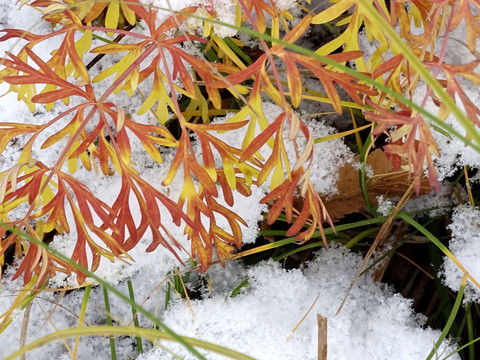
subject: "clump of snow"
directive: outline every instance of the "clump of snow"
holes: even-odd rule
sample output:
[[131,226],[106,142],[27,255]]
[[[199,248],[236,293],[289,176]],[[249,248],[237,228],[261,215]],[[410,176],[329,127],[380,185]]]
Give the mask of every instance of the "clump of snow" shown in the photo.
[[[451,239],[449,245],[449,249],[460,263],[464,266],[470,275],[478,282],[480,282],[480,264],[479,260],[480,256],[480,210],[467,205],[460,205],[455,210],[452,216],[452,222],[449,226],[451,233]],[[461,280],[464,274],[452,260],[445,256],[442,272],[444,276],[443,282],[454,291],[459,291]],[[471,301],[480,302],[480,288],[474,284],[469,279],[465,292],[465,301]]]
[[[339,177],[338,169],[342,167],[347,163],[353,162],[354,154],[344,142],[341,138],[318,143],[314,145],[314,162],[312,167],[311,178],[317,192],[324,196],[332,196],[338,193],[337,184]],[[315,139],[321,138],[337,132],[333,127],[328,126],[317,120],[306,122]]]
[[392,211],[395,205],[394,204],[391,199],[382,195],[377,197],[378,206],[377,208],[377,212],[383,216],[388,216]]
[[[252,195],[245,197],[237,192],[233,192],[234,202],[232,210],[242,218],[247,224],[247,228],[242,225],[242,244],[252,244],[257,240],[259,232],[259,224],[263,219],[263,214],[267,212],[268,208],[267,204],[260,204],[259,200],[265,196],[266,192],[264,188],[251,185]],[[228,230],[228,223],[226,219],[222,217],[221,220],[216,223],[223,228]],[[223,206],[227,206],[224,202],[220,202]]]
[[[435,158],[435,165],[439,181],[453,175],[457,169],[467,166],[473,168],[480,168],[480,157],[478,151],[467,145],[462,141],[452,136],[447,136],[434,130],[432,133],[438,146],[440,157]],[[466,94],[466,98],[470,99],[475,104],[480,104],[480,91],[477,86],[465,81],[462,83],[462,87]],[[466,136],[465,129],[452,114],[445,121],[445,123],[461,134]],[[437,111],[432,103],[430,98],[425,109],[435,114]],[[465,113],[465,110],[458,95],[455,99],[458,107]],[[479,128],[475,126],[475,131],[480,132]]]
[[467,195],[464,189],[454,185],[445,182],[441,184],[440,191],[433,190],[427,194],[414,198],[409,199],[407,203],[403,206],[403,211],[409,212],[422,211],[420,215],[427,216],[430,218],[438,217],[447,213],[460,201],[467,199]]
[[[231,25],[235,25],[236,17],[235,11],[236,6],[235,2],[223,0],[215,0],[211,1],[216,12],[216,20]],[[238,30],[216,24],[213,24],[213,27],[215,34],[222,38],[227,37],[235,36]],[[202,3],[207,3],[207,1],[199,1]]]
[[[219,266],[213,267],[208,271],[214,294],[204,290],[202,300],[191,301],[191,310],[184,299],[170,303],[167,311],[162,314],[164,306],[166,273],[172,270],[171,256],[164,249],[148,255],[139,249],[137,262],[130,267],[125,267],[126,272],[121,276],[105,273],[120,291],[128,295],[125,279],[132,279],[136,300],[148,310],[162,317],[166,324],[181,335],[192,336],[243,352],[259,359],[317,359],[317,334],[316,313],[328,318],[328,358],[370,360],[390,358],[413,360],[426,358],[441,331],[422,328],[424,317],[414,314],[410,301],[391,291],[388,287],[375,283],[367,276],[361,278],[352,290],[342,311],[334,315],[350,283],[362,260],[359,256],[343,248],[333,246],[329,249],[320,251],[315,261],[308,263],[305,269],[287,271],[271,260],[246,269],[240,261],[228,262],[225,270]],[[76,327],[84,291],[74,291],[64,296],[60,293],[44,292],[33,303],[30,314],[27,343],[60,329]],[[170,355],[144,341],[145,354],[137,356],[134,337],[115,339],[119,359],[136,358],[142,360],[170,359]],[[96,358],[109,358],[108,337],[88,337],[80,339],[79,359]],[[0,358],[4,358],[17,349],[24,311],[22,310],[0,337]],[[106,318],[101,287],[93,286],[84,323],[90,325],[106,325]],[[41,360],[51,359],[53,353],[57,359],[68,359],[69,353],[60,341],[29,352],[29,356]],[[3,279],[0,301],[0,314],[12,304],[12,298],[22,286],[20,278],[14,282]],[[112,316],[118,324],[129,324],[131,308],[111,294],[110,303]],[[230,298],[231,291],[246,277],[250,281],[236,297]],[[161,343],[187,359],[191,358],[180,346]],[[445,356],[455,349],[445,344],[437,352]],[[313,303],[313,309],[294,333],[293,330]],[[9,267],[5,276],[10,279],[17,267]],[[140,326],[151,327],[149,322],[140,316]],[[74,341],[68,340],[69,346],[74,347]],[[208,359],[221,359],[209,354]],[[460,359],[455,354],[451,359]],[[59,297],[63,297],[58,307]]]
[[[286,271],[273,261],[264,262],[248,269],[247,274],[249,282],[242,293],[231,299],[228,293],[216,293],[212,298],[192,302],[193,316],[186,301],[179,301],[171,306],[163,315],[163,321],[177,332],[234,349],[259,359],[317,359],[317,330],[316,313],[328,318],[328,358],[339,360],[346,359],[425,359],[439,335],[439,331],[421,328],[425,318],[413,314],[411,301],[393,293],[390,289],[375,283],[368,277],[362,277],[352,291],[340,315],[334,315],[362,259],[358,256],[341,248],[332,247],[328,250],[322,250],[315,261],[308,264],[304,272],[297,270]],[[150,352],[139,356],[139,360],[167,359],[171,358],[162,348],[154,348]],[[187,359],[193,358],[180,346],[162,343],[176,354]],[[437,353],[450,354],[455,349],[444,344]],[[313,308],[294,333],[293,330],[313,303]],[[208,359],[220,359],[221,357],[209,354]]]
[[296,1],[294,0],[276,0],[272,1],[274,2],[278,10],[289,10],[293,8],[296,4]]

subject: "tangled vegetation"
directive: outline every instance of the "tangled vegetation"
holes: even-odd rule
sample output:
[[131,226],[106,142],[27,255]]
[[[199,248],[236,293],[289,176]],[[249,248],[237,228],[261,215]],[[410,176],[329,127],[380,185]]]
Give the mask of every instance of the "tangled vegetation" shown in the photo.
[[[353,212],[369,212],[371,217],[381,219],[367,261],[377,246],[382,245],[392,229],[392,220],[400,218],[413,226],[420,225],[399,210],[409,197],[441,189],[434,161],[440,153],[433,132],[440,132],[480,152],[480,104],[474,104],[464,87],[480,84],[477,46],[479,1],[424,1],[338,0],[320,10],[300,4],[282,8],[280,2],[265,0],[235,0],[235,23],[220,22],[215,0],[175,11],[137,0],[22,0],[22,5],[36,7],[52,26],[52,32],[43,35],[16,29],[3,29],[0,41],[18,39],[22,44],[0,61],[0,80],[34,113],[40,106],[51,112],[63,102],[63,110],[44,124],[0,121],[0,154],[21,138],[23,145],[14,164],[0,173],[0,266],[6,266],[5,253],[12,250],[21,262],[13,279],[22,276],[29,289],[43,287],[57,272],[76,273],[80,285],[88,276],[82,268],[95,272],[103,258],[129,260],[129,253],[148,232],[152,234],[148,252],[164,245],[182,262],[179,252],[188,252],[204,273],[214,261],[223,262],[241,256],[243,219],[232,210],[235,192],[248,197],[252,187],[267,184],[270,191],[259,201],[269,205],[265,223],[274,225],[279,219],[289,224],[282,234],[300,245],[319,237],[326,247],[335,222]],[[315,143],[349,135],[364,168],[353,170],[339,180],[339,194],[328,201],[317,192],[311,178]],[[336,113],[351,116],[350,128],[327,139],[315,139],[301,112],[304,105],[318,103]],[[132,155],[133,142],[143,145],[143,155],[155,163],[163,163],[166,149],[173,149],[168,174],[155,185],[142,178],[137,165],[145,162]],[[92,183],[115,174],[121,175],[121,187],[112,203],[107,203],[74,175],[80,167],[91,172]],[[75,248],[69,260],[44,247],[55,235],[69,233],[74,229],[77,235]],[[466,63],[449,63],[444,55],[450,41],[461,41],[475,59]],[[312,28],[324,26],[333,36],[311,51],[300,45]],[[376,195],[404,196],[390,216],[381,217],[376,208]],[[246,128],[241,147],[232,146],[216,135]],[[169,221],[182,228],[191,243],[187,251],[169,231]],[[56,149],[55,161],[32,157],[33,149]],[[383,167],[379,183],[367,180],[366,165]],[[272,102],[283,110],[274,120],[264,113],[263,102]],[[124,108],[125,96],[143,98],[134,114]],[[60,46],[50,49],[48,59],[39,55],[37,49],[57,37]],[[167,188],[173,184],[182,188],[179,198],[169,197]],[[439,241],[432,240],[445,256],[456,259]],[[464,25],[466,41],[455,39],[455,33]],[[256,47],[245,45],[245,36],[256,40]],[[220,124],[213,118],[229,114],[228,120]],[[474,278],[459,264],[467,279],[478,285]],[[460,126],[454,127],[445,120],[453,116]],[[435,112],[425,110],[426,103],[433,101]],[[477,194],[468,188],[472,205]],[[356,182],[355,190],[340,183]],[[265,230],[263,236],[278,234],[275,230]],[[375,49],[365,52],[365,40]],[[3,317],[2,327],[8,326],[9,316]],[[350,196],[347,207],[341,199]]]

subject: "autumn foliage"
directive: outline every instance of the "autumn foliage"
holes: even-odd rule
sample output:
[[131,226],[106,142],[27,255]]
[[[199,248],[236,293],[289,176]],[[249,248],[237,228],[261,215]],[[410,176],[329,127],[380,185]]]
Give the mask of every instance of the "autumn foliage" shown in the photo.
[[[237,26],[251,26],[256,33],[267,35],[255,55],[247,56],[238,37],[219,37],[209,19],[217,19],[213,2],[201,7],[189,7],[158,21],[168,10],[146,5],[137,0],[117,1],[35,0],[26,2],[42,11],[45,20],[52,23],[52,32],[44,36],[14,29],[4,29],[0,40],[21,39],[21,49],[0,60],[0,78],[33,112],[40,105],[51,111],[53,104],[63,102],[68,109],[43,124],[0,122],[0,154],[18,137],[25,138],[25,143],[16,165],[0,173],[0,221],[23,230],[41,240],[46,233],[69,233],[73,227],[78,235],[72,260],[95,271],[102,258],[128,257],[128,252],[150,231],[153,239],[147,251],[154,251],[160,244],[175,254],[183,250],[164,224],[169,220],[183,227],[191,243],[190,255],[197,258],[203,271],[207,269],[215,251],[220,259],[225,259],[242,246],[241,226],[246,222],[231,209],[234,191],[249,197],[251,184],[269,183],[271,191],[260,201],[271,205],[267,218],[271,224],[283,213],[291,226],[286,234],[304,242],[331,220],[309,177],[313,156],[314,139],[303,119],[295,111],[305,99],[305,77],[314,78],[325,95],[318,100],[330,102],[335,112],[342,113],[346,100],[363,109],[367,120],[377,124],[372,131],[373,137],[388,133],[392,141],[384,147],[398,170],[404,158],[419,190],[426,163],[431,186],[438,186],[432,156],[438,154],[428,121],[397,99],[371,86],[375,80],[407,98],[421,79],[400,50],[392,46],[379,25],[369,20],[367,5],[373,7],[392,25],[399,25],[401,36],[426,67],[446,78],[440,82],[452,97],[459,96],[472,122],[479,124],[480,110],[464,96],[457,76],[479,84],[478,75],[473,72],[479,61],[459,66],[448,64],[429,48],[442,32],[447,37],[463,20],[474,21],[468,1],[439,2],[433,1],[411,2],[409,10],[400,2],[368,1],[340,1],[320,13],[308,12],[292,27],[287,20],[292,16],[269,0],[237,0]],[[36,273],[39,284],[58,271],[73,272],[71,266],[40,247],[22,242],[18,236],[1,227],[0,255],[12,246],[23,259],[15,277],[23,274],[26,284]],[[176,149],[167,176],[160,182],[164,186],[180,181],[182,189],[179,198],[172,199],[139,176],[131,147],[133,136],[142,143],[146,156],[160,164],[164,148]],[[318,49],[316,58],[291,49],[287,45],[297,43],[312,25],[339,21],[344,26],[341,35]],[[93,177],[121,175],[121,188],[112,204],[105,203],[73,175],[79,166],[91,171]],[[116,101],[118,93],[123,92],[130,96],[139,91],[144,98],[137,115],[153,112],[157,123],[136,122],[136,114],[128,114]],[[215,111],[229,110],[221,101],[226,95],[242,105],[226,123],[209,123]],[[52,167],[32,157],[32,147],[38,145],[42,148],[57,147],[59,155]],[[358,35],[362,25],[368,37],[381,44],[370,58],[365,58],[359,46]],[[216,137],[217,133],[237,130],[247,128],[241,149],[234,147]],[[35,50],[51,37],[60,38],[60,46],[45,60]],[[261,102],[268,98],[284,110],[276,119],[266,119]],[[95,68],[96,62],[84,60],[88,54],[119,59],[100,71]],[[357,70],[371,79],[369,84],[333,65],[331,61],[341,64],[354,64]],[[39,145],[38,136],[60,122],[63,126]],[[473,54],[479,33],[469,30],[466,45]],[[296,160],[292,163],[284,152],[288,141],[298,150]],[[424,34],[412,35],[411,22],[424,24]],[[436,100],[441,120],[449,115],[449,109]],[[300,209],[294,207],[297,192],[305,199]],[[200,31],[188,22],[193,17],[204,24]],[[132,201],[140,211],[140,223],[135,222]],[[267,145],[272,150],[266,159],[258,151]],[[180,136],[173,136],[169,124],[175,121]],[[194,150],[194,137],[201,147],[201,157]],[[229,228],[218,226],[219,218],[226,218]],[[428,91],[424,98],[437,98],[435,93]],[[302,148],[296,144],[299,138],[306,140]],[[85,275],[78,273],[79,282],[84,281]],[[66,220],[70,213],[74,222]],[[180,98],[189,105],[180,104]]]

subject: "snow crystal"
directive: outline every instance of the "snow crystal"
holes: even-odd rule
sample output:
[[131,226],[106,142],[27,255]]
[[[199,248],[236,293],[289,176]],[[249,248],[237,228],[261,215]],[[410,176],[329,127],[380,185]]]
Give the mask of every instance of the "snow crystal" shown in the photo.
[[392,211],[395,205],[394,204],[391,199],[387,198],[382,195],[377,197],[378,206],[377,208],[377,212],[383,216],[388,216]]
[[455,204],[458,204],[459,200],[466,200],[467,196],[466,191],[462,188],[445,182],[441,184],[440,191],[436,191],[434,190],[427,194],[414,198],[409,199],[403,208],[403,211],[408,212],[412,212],[421,211],[420,216],[425,216],[432,218],[444,215],[450,211]]
[[296,4],[296,1],[294,0],[276,0],[274,1],[276,6],[279,10],[289,10],[293,8]]
[[[478,259],[480,258],[480,211],[477,207],[475,209],[468,205],[460,205],[455,210],[452,216],[452,223],[448,226],[452,233],[449,245],[449,249],[460,263],[463,265],[468,272],[478,283],[480,280],[480,263]],[[444,283],[455,291],[459,290],[463,272],[455,265],[451,259],[445,256],[442,272],[444,276]],[[465,301],[471,301],[480,302],[480,288],[469,280],[465,292]]]

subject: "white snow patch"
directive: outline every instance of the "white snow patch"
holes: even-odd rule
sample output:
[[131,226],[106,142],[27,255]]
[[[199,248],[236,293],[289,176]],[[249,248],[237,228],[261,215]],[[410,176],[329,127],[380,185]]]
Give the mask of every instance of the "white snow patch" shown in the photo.
[[[332,196],[338,193],[337,184],[339,177],[338,169],[342,168],[345,164],[353,162],[354,154],[344,142],[341,138],[319,143],[314,145],[314,157],[311,175],[312,182],[317,192],[324,196]],[[307,124],[315,140],[335,133],[337,131],[334,128],[324,124],[318,120],[310,120]]]
[[[362,260],[359,256],[340,248],[333,247],[328,250],[322,250],[315,261],[308,264],[304,272],[299,270],[285,271],[276,263],[270,260],[247,269],[249,282],[244,292],[231,299],[228,293],[218,293],[211,298],[192,302],[193,317],[186,302],[179,300],[164,313],[164,322],[177,332],[234,349],[259,359],[317,359],[317,328],[316,313],[328,318],[328,357],[338,360],[347,359],[423,359],[429,354],[440,332],[421,328],[425,318],[413,313],[410,302],[384,286],[375,283],[368,277],[361,278],[350,294],[342,311],[336,316],[336,312],[356,271]],[[155,348],[146,354],[138,356],[138,360],[167,359],[171,358],[162,348]],[[179,346],[167,343],[161,343],[185,359],[194,358]],[[444,345],[438,350],[438,354],[448,355],[454,349]],[[313,308],[296,331],[292,332],[313,303]],[[221,357],[209,354],[208,359],[224,359]]]
[[[464,266],[470,275],[478,282],[480,281],[480,264],[479,260],[480,256],[480,209],[472,207],[468,205],[460,205],[455,210],[452,216],[452,222],[449,226],[450,231],[452,232],[451,239],[449,243],[449,249],[460,263]],[[463,272],[455,265],[451,259],[445,256],[442,270],[444,277],[444,283],[455,291],[459,290]],[[465,292],[465,301],[471,301],[480,302],[480,289],[469,280]]]

